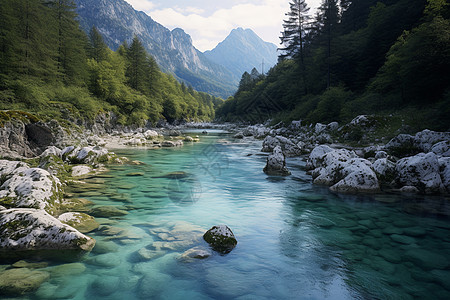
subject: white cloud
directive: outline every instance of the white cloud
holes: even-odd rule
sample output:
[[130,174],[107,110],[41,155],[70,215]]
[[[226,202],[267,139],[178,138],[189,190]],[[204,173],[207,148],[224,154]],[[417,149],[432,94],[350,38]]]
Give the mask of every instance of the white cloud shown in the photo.
[[156,7],[157,5],[152,2],[153,1],[145,0],[125,0],[133,6],[133,8],[139,11],[143,11],[147,13]]

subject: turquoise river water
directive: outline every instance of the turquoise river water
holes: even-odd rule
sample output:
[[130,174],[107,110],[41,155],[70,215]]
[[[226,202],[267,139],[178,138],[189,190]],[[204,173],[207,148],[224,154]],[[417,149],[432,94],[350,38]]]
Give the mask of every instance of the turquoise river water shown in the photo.
[[[397,195],[348,196],[330,193],[327,188],[312,185],[310,176],[304,170],[305,162],[303,158],[291,158],[286,162],[293,175],[286,177],[267,176],[262,172],[267,156],[260,152],[261,141],[239,142],[223,132],[211,130],[208,135],[201,136],[200,142],[173,149],[141,150],[120,150],[115,152],[146,164],[114,166],[109,172],[91,180],[92,191],[73,189],[75,196],[93,201],[96,206],[115,206],[129,213],[125,216],[97,219],[101,226],[97,231],[88,234],[98,241],[92,252],[71,262],[51,261],[46,269],[52,277],[25,299],[301,299],[450,299],[450,219],[421,213],[414,201]],[[204,260],[180,258],[183,252],[195,246],[209,247],[200,237],[208,228],[224,223],[232,229],[238,241],[236,248],[227,255],[214,254]],[[445,199],[430,199],[434,206],[445,205]]]

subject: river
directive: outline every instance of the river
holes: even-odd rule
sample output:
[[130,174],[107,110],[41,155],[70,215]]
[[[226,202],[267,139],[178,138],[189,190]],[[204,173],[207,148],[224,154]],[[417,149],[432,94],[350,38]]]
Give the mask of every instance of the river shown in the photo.
[[[272,177],[262,172],[267,156],[260,153],[261,141],[239,142],[221,131],[210,130],[208,135],[192,132],[201,135],[201,141],[178,148],[151,150],[117,150],[119,154],[144,163],[140,165],[115,166],[107,173],[90,181],[96,188],[90,191],[74,188],[74,196],[89,199],[97,206],[111,205],[128,211],[128,215],[111,218],[98,218],[101,230],[88,234],[98,240],[93,252],[80,258],[75,264],[50,263],[51,278],[33,294],[31,298],[114,299],[413,299],[450,299],[450,220],[423,214],[411,214],[410,199],[395,195],[349,196],[331,193],[327,188],[314,186],[305,171],[303,158],[289,158],[287,164],[293,175],[286,177]],[[232,229],[238,241],[236,248],[226,255],[215,253],[207,259],[183,259],[179,256],[191,247],[208,245],[199,236],[214,225],[225,224]]]

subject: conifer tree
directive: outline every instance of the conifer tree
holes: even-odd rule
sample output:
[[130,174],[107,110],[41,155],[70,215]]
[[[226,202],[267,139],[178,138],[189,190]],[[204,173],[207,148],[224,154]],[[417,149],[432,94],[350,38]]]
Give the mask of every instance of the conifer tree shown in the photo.
[[105,60],[107,57],[107,50],[108,48],[104,41],[102,36],[98,30],[95,26],[93,26],[90,31],[89,35],[89,39],[90,43],[88,49],[89,56],[98,62]]
[[128,83],[130,87],[136,90],[143,92],[146,90],[145,83],[145,79],[147,72],[146,64],[147,60],[147,54],[145,49],[138,37],[134,36],[131,44],[126,52],[128,63],[128,67],[126,73],[128,79]]

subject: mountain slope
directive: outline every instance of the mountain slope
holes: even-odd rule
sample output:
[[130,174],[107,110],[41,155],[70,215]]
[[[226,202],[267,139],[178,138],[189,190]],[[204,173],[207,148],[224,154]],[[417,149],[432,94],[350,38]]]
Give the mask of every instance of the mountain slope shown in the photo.
[[130,41],[134,35],[138,37],[149,52],[156,60],[163,71],[172,73],[180,80],[192,85],[196,90],[205,92],[225,98],[232,94],[236,89],[239,78],[235,76],[224,67],[208,60],[205,56],[193,46],[191,37],[182,30],[178,28],[171,31],[155,21],[145,13],[134,10],[132,6],[123,0],[75,0],[81,26],[87,33],[94,25],[99,30],[108,46],[115,51],[123,41]]
[[264,63],[264,71],[266,71],[277,63],[277,46],[271,43],[263,41],[259,36],[250,29],[236,28],[238,29],[233,29],[226,39],[217,45],[213,50],[204,52],[205,56],[212,61],[225,67],[231,71],[236,76],[240,78],[245,71],[250,72],[254,67],[261,71],[263,61]]

